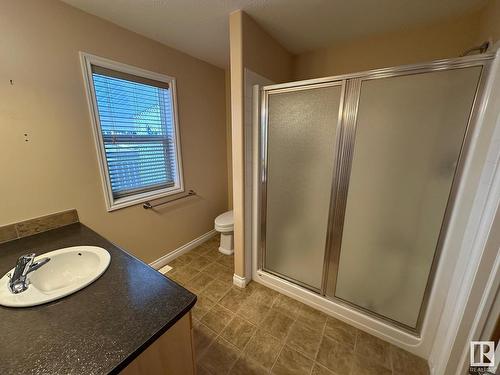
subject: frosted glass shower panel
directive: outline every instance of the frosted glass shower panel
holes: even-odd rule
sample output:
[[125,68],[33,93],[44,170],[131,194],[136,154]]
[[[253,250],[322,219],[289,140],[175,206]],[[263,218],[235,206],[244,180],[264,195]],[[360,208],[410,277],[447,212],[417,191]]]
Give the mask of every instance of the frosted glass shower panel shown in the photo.
[[320,289],[322,278],[329,213],[329,208],[337,138],[337,130],[342,87],[337,84],[310,88],[302,88],[276,93],[270,93],[268,99],[267,187],[266,226],[264,269],[313,288]]
[[481,72],[481,67],[469,67],[362,81],[357,117],[352,165],[349,183],[335,294],[339,298],[415,329],[428,280],[458,160]]

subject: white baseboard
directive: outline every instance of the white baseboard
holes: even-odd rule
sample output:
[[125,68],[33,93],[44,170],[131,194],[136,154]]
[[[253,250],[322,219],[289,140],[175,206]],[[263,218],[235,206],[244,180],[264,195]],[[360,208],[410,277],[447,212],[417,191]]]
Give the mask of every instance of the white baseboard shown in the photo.
[[235,274],[233,276],[233,284],[241,288],[245,288],[248,283],[251,280],[247,280],[245,277],[241,277]]
[[186,253],[196,247],[200,245],[216,235],[216,230],[214,229],[210,231],[181,246],[149,264],[151,267],[157,270],[163,267],[176,258]]

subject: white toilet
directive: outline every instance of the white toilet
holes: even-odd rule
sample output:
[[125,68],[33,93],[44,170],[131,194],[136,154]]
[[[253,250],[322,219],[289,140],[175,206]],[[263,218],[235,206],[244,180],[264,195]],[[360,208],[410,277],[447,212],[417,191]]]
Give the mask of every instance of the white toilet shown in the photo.
[[233,234],[234,226],[233,211],[231,210],[220,215],[215,218],[215,230],[221,233],[219,251],[224,254],[229,255],[233,254],[234,250],[234,243]]

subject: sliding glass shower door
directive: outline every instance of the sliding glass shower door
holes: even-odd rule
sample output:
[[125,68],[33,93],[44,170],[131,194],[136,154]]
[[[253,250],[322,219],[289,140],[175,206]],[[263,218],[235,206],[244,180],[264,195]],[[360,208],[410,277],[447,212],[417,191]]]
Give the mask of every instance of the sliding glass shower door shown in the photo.
[[261,184],[259,269],[316,292],[324,297],[415,332],[420,329],[456,190],[469,130],[469,123],[478,107],[477,99],[490,58],[444,60],[432,63],[266,87],[262,90],[261,153]]
[[344,145],[352,151],[352,164],[350,174],[346,175],[348,187],[342,234],[338,241],[337,266],[330,269],[333,282],[328,294],[409,327],[416,328],[440,234],[460,153],[481,73],[481,67],[466,68],[371,79],[362,79],[356,82],[360,92],[351,99],[358,102],[357,119],[351,124],[355,137],[353,143]]
[[263,241],[266,249],[263,261],[263,269],[312,289],[320,290],[322,280],[332,181],[338,134],[338,121],[342,90],[342,84],[334,83],[319,85],[290,90],[285,89],[272,91],[267,97],[268,116],[264,131],[267,136],[266,149],[267,171],[265,229]]

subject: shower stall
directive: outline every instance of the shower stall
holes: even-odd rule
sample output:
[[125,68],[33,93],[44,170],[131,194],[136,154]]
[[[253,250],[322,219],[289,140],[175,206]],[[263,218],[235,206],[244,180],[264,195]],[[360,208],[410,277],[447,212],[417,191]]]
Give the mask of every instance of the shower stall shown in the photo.
[[442,60],[430,63],[377,70],[346,75],[259,87],[259,127],[254,135],[259,147],[256,152],[254,211],[254,254],[255,272],[272,284],[289,285],[302,292],[302,299],[315,296],[354,313],[352,320],[361,315],[417,337],[420,333],[461,175],[476,117],[482,105],[481,95],[493,55],[479,55],[472,57]]

